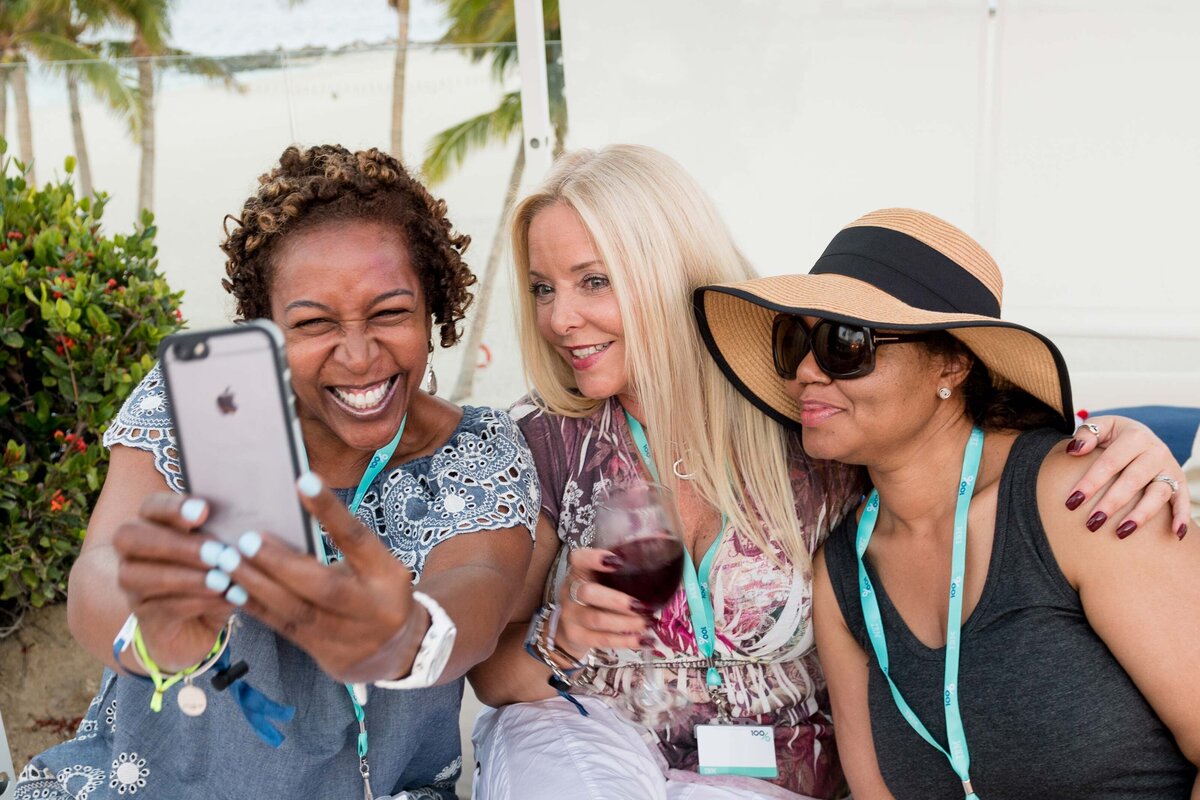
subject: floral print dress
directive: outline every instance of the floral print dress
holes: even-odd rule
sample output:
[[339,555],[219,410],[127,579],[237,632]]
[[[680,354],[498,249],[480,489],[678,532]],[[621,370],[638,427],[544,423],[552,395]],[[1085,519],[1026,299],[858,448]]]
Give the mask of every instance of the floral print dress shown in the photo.
[[[842,785],[842,772],[836,756],[825,681],[815,654],[812,627],[812,568],[795,566],[778,547],[773,562],[744,533],[730,525],[714,558],[710,580],[717,638],[714,658],[724,685],[712,691],[724,692],[736,721],[774,725],[779,775],[775,782],[790,791],[819,798],[834,797]],[[621,405],[613,398],[585,419],[548,414],[526,397],[511,409],[532,451],[542,488],[542,511],[568,548],[593,546],[595,507],[612,485],[640,479],[638,459]],[[687,692],[692,702],[687,718],[666,731],[656,732],[659,747],[671,769],[698,770],[694,726],[717,717],[717,708],[705,679],[708,662],[697,649],[685,593],[681,588],[662,610],[653,629],[655,664],[661,678]],[[798,515],[812,553],[829,532],[830,518],[825,508],[825,496],[836,498],[837,509],[843,509],[852,485],[852,472],[833,464],[816,469],[795,443],[791,469]],[[641,680],[640,653],[629,650],[594,651],[591,662],[576,681],[578,691],[619,701]],[[562,581],[566,560],[561,558],[555,581]]]
[[[295,708],[295,718],[279,726],[286,739],[275,749],[257,737],[228,691],[216,692],[205,675],[193,683],[205,692],[208,709],[198,717],[185,717],[176,702],[177,686],[167,691],[161,713],[150,711],[151,684],[105,668],[99,691],[72,739],[35,757],[18,777],[13,800],[98,800],[102,798],[157,798],[163,800],[217,800],[221,798],[344,798],[364,796],[356,747],[358,726],[344,686],[324,675],[308,655],[248,615],[239,615],[230,646],[233,661],[244,660],[251,669],[245,680],[269,697]],[[432,454],[383,471],[371,485],[356,514],[419,579],[428,556],[437,545],[453,537],[519,526],[535,531],[539,502],[529,451],[507,413],[469,406],[449,440]],[[459,715],[463,685],[462,678],[444,685],[414,690],[370,689],[366,706],[371,784],[377,796],[422,800],[454,800],[454,786],[461,772]],[[170,489],[186,491],[161,371],[156,366],[130,396],[105,435],[104,443],[149,451]],[[354,490],[338,489],[339,496],[348,503]],[[340,556],[327,538],[325,547],[333,559]]]

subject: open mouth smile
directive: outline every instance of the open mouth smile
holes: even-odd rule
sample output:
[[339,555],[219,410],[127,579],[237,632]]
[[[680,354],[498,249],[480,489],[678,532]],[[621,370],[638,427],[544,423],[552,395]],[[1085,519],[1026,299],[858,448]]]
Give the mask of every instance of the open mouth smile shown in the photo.
[[598,361],[603,353],[614,343],[612,342],[578,347],[570,347],[566,348],[570,355],[572,365],[576,370],[586,369]]
[[370,416],[377,413],[387,406],[394,394],[398,383],[398,375],[394,375],[382,381],[363,387],[337,386],[325,387],[337,404],[349,413],[358,416]]

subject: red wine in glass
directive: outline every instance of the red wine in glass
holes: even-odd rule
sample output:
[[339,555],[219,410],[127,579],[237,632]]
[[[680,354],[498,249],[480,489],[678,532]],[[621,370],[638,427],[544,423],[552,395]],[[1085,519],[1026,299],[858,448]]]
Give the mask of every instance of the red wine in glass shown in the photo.
[[621,566],[612,572],[598,573],[597,582],[636,598],[651,613],[658,610],[670,600],[677,590],[681,580],[685,553],[682,541],[663,530],[613,546],[610,550],[621,559]]
[[[621,559],[621,564],[612,571],[596,573],[596,581],[632,597],[645,605],[647,618],[667,603],[677,591],[682,580],[683,560],[687,556],[681,537],[681,529],[672,495],[658,484],[633,484],[614,489],[597,508],[594,545],[609,550]],[[642,683],[628,694],[627,699],[635,720],[654,729],[673,723],[690,704],[687,695],[676,687],[663,686],[653,665],[655,657],[648,638],[643,640],[641,655]]]

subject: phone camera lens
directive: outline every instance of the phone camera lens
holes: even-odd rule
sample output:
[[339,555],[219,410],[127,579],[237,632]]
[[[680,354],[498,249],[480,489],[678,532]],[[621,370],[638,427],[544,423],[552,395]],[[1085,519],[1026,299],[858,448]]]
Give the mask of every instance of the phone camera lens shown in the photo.
[[201,341],[193,345],[192,354],[192,358],[203,358],[207,353],[207,346],[205,342]]

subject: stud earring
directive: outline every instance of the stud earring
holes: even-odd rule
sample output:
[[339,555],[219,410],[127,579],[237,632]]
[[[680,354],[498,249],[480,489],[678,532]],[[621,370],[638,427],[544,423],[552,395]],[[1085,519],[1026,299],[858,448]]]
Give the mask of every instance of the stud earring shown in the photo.
[[952,394],[952,390],[948,387],[941,387],[937,390],[937,394],[940,399],[945,400],[949,399]]

